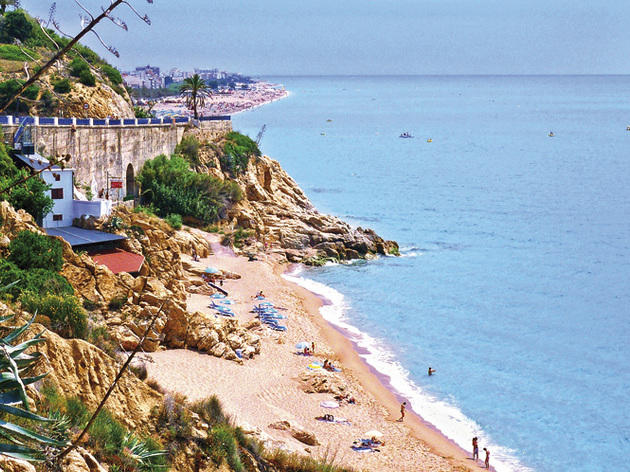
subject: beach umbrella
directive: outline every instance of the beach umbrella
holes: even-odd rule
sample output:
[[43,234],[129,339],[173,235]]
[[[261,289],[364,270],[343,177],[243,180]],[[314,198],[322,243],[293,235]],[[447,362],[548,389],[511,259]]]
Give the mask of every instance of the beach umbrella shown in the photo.
[[375,438],[382,437],[383,435],[383,433],[377,430],[371,430],[364,433],[364,437],[370,438],[375,437]]
[[320,406],[324,408],[331,408],[329,409],[339,408],[339,403],[335,401],[324,401],[320,403]]
[[310,364],[306,367],[310,370],[317,370],[322,369],[322,365],[318,363],[315,362]]
[[205,269],[205,273],[212,274],[214,274],[220,272],[218,269],[212,267],[208,267]]
[[298,342],[295,347],[299,350],[303,350],[305,348],[310,347],[310,343],[303,341],[299,342]]

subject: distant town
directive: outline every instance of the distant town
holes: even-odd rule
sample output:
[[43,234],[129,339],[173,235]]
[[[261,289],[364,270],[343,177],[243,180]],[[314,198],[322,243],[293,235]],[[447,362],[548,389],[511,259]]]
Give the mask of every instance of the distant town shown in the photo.
[[132,71],[121,72],[123,80],[129,91],[136,106],[137,117],[152,116],[158,117],[175,116],[192,116],[192,111],[187,107],[185,98],[180,96],[180,88],[184,80],[196,74],[200,76],[209,89],[199,109],[200,114],[204,116],[229,115],[250,109],[285,97],[287,93],[282,85],[258,81],[240,74],[213,69],[195,69],[191,71],[184,71],[174,67],[166,73],[162,72],[159,67],[148,65],[137,67]]
[[185,79],[197,74],[205,81],[210,89],[217,90],[224,88],[234,90],[238,88],[247,90],[254,80],[250,77],[235,73],[223,71],[216,69],[195,69],[191,71],[186,71],[176,68],[170,69],[167,73],[163,72],[156,66],[147,65],[138,67],[134,70],[121,72],[122,77],[126,86],[132,89],[134,96],[138,98],[155,98],[161,96],[169,96],[179,93],[179,86]]

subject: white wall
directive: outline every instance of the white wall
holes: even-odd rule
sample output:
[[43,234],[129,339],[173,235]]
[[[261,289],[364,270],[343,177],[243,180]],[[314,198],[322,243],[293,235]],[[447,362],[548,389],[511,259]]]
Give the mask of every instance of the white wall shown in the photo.
[[[47,170],[42,172],[41,177],[47,184],[51,185],[51,189],[63,188],[63,199],[53,199],[53,208],[49,214],[44,219],[43,224],[43,228],[71,226],[74,215],[73,206],[73,170],[69,169],[55,171]],[[53,214],[62,214],[62,221],[53,221]],[[60,175],[60,180],[56,181],[53,174]],[[51,198],[51,192],[50,190],[45,193]]]

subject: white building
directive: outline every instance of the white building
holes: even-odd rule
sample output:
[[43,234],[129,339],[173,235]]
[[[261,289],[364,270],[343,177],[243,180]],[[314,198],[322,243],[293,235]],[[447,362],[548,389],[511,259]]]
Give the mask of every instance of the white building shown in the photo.
[[53,201],[54,205],[50,213],[44,217],[42,224],[43,228],[71,227],[74,218],[79,218],[83,216],[92,216],[99,218],[111,214],[112,202],[108,200],[95,199],[91,201],[74,199],[74,169],[67,168],[63,169],[57,166],[49,168],[50,162],[37,153],[28,155],[20,154],[15,155],[21,162],[36,171],[41,171],[40,176],[51,187],[46,193]]

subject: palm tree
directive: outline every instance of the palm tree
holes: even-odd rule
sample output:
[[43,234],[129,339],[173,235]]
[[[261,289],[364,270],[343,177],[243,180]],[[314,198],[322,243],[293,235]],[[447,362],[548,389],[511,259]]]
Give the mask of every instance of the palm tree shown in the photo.
[[198,107],[204,108],[205,103],[205,99],[210,93],[208,86],[202,78],[197,73],[191,77],[185,79],[183,83],[180,87],[180,94],[185,97],[187,107],[193,110],[194,118],[198,120]]

